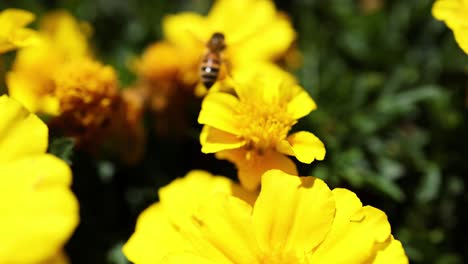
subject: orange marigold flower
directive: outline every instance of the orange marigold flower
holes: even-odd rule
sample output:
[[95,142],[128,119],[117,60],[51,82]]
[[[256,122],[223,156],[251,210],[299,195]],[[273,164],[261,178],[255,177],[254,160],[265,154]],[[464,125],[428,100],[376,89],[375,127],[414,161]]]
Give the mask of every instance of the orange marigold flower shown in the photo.
[[96,142],[96,137],[106,130],[110,124],[112,118],[116,111],[119,96],[118,91],[118,80],[115,71],[109,66],[105,66],[91,59],[83,58],[65,63],[54,74],[52,79],[53,87],[52,93],[59,103],[60,114],[52,123],[58,125],[65,131],[67,135],[77,136],[82,141],[89,141]]

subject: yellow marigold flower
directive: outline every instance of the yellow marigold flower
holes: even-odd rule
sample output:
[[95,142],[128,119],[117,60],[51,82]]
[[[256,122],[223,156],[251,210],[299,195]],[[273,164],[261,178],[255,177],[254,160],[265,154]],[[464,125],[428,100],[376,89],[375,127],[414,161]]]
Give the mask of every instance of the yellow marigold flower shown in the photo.
[[[180,50],[179,54],[184,58],[180,78],[188,83],[198,82],[199,65],[206,48],[206,43],[216,31],[225,35],[226,48],[223,54],[225,64],[229,64],[227,68],[236,68],[256,62],[272,62],[284,56],[295,39],[295,31],[286,15],[276,10],[273,1],[269,0],[217,0],[207,16],[203,16],[189,12],[167,16],[163,21],[163,29],[165,40],[174,45]],[[242,17],[248,19],[238,19]]]
[[247,69],[237,74],[238,84],[234,85],[235,95],[229,92],[213,92],[207,95],[202,103],[202,108],[198,118],[198,122],[205,125],[200,136],[203,153],[216,153],[217,158],[226,159],[236,164],[239,171],[238,175],[241,183],[246,189],[253,190],[259,186],[261,174],[270,169],[280,169],[291,174],[297,174],[296,165],[284,155],[294,156],[301,162],[309,164],[316,159],[323,160],[325,155],[325,148],[323,143],[312,133],[301,131],[288,136],[290,130],[297,120],[307,115],[316,108],[316,104],[303,88],[297,85],[292,77],[286,73],[268,66],[255,66],[259,71]]
[[464,51],[464,52],[468,54],[468,0],[437,0],[434,4],[432,10],[433,15],[436,19],[444,21],[453,31],[457,42]]
[[25,47],[34,44],[38,41],[38,37],[36,32],[30,29],[24,27],[35,19],[35,15],[27,11],[18,9],[7,9],[0,12],[0,54],[14,49],[18,47]]
[[214,176],[207,172],[203,171],[191,171],[183,178],[177,179],[167,186],[160,189],[159,192],[160,202],[153,205],[144,211],[139,218],[137,223],[135,232],[124,246],[123,250],[126,256],[133,262],[138,264],[145,263],[157,263],[163,259],[168,253],[177,251],[184,247],[191,247],[191,244],[185,239],[190,238],[197,239],[196,235],[198,231],[192,224],[191,217],[201,203],[208,202],[211,196],[215,193],[223,193],[236,196],[248,202],[252,203],[255,198],[255,193],[248,193],[238,185],[226,178],[218,176]]
[[0,96],[0,164],[0,246],[0,263],[39,263],[54,259],[74,230],[78,222],[78,202],[68,187],[71,185],[71,172],[66,163],[51,155],[45,153],[48,145],[48,133],[47,126],[36,116],[31,114],[16,101],[6,96]]
[[87,39],[87,33],[88,29],[78,22],[68,13],[64,11],[58,11],[46,15],[41,21],[39,30],[40,38],[39,43],[33,47],[23,49],[19,51],[14,62],[12,70],[7,76],[7,83],[10,96],[18,100],[28,109],[33,112],[41,112],[53,115],[59,114],[59,103],[56,97],[51,93],[54,89],[52,81],[53,75],[65,62],[90,55]]
[[[391,227],[384,212],[370,206],[363,206],[355,194],[345,189],[330,190],[324,182],[314,177],[294,177],[278,170],[271,170],[262,175],[262,188],[255,202],[248,202],[214,183],[214,179],[202,182],[191,188],[181,185],[183,181],[189,184],[189,179],[179,180],[165,188],[171,189],[172,201],[165,200],[161,197],[161,202],[149,207],[139,217],[135,232],[123,249],[126,256],[136,264],[157,263],[231,263],[239,264],[266,263],[385,263],[400,264],[409,263],[400,242],[391,236]],[[221,177],[217,181],[227,181]],[[201,194],[201,199],[194,194]]]

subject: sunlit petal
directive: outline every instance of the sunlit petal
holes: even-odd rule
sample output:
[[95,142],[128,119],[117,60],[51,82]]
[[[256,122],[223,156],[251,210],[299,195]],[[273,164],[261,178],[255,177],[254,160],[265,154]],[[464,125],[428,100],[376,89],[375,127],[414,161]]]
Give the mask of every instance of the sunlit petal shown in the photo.
[[311,250],[322,242],[332,225],[335,212],[335,203],[333,195],[329,188],[322,180],[310,177],[303,178],[289,175],[277,170],[273,170],[265,173],[262,178],[262,189],[255,205],[253,213],[255,231],[257,235],[257,240],[262,251],[269,252],[281,251],[284,252],[298,252],[303,253]]
[[289,155],[294,156],[301,162],[309,164],[315,160],[323,160],[326,152],[324,144],[314,135],[312,133],[304,131],[300,131],[291,135],[285,140],[280,141],[277,146],[277,150],[282,153]]
[[0,109],[1,113],[0,126],[0,164],[18,159],[24,156],[42,153],[46,151],[48,143],[48,130],[46,125],[36,116],[30,113],[17,102],[5,96],[0,96]]

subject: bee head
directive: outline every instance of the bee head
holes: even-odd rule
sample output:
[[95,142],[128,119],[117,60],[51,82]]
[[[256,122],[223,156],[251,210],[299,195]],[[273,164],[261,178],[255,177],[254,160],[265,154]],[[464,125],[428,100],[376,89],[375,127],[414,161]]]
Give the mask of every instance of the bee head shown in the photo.
[[225,43],[225,39],[224,34],[219,32],[215,32],[211,37],[207,45],[208,47],[209,48],[214,51],[220,51],[224,50],[226,46]]

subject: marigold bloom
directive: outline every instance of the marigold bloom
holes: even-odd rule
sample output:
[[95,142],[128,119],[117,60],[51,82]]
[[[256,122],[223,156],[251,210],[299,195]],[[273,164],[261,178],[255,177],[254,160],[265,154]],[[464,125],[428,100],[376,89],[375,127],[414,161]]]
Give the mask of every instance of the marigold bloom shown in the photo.
[[[171,202],[163,200],[147,209],[138,219],[136,231],[124,247],[124,252],[128,258],[136,264],[155,263],[344,263],[409,263],[400,242],[394,239],[385,213],[371,206],[363,206],[354,193],[345,189],[330,190],[324,182],[314,177],[294,177],[278,170],[271,170],[262,175],[262,188],[255,202],[248,202],[216,185],[209,185],[213,180],[200,183],[192,188],[183,187],[180,182],[171,184],[167,188],[171,188],[173,198]],[[193,190],[202,194],[203,199],[198,199]],[[219,177],[219,181],[227,180]],[[191,193],[185,192],[192,189]]]
[[35,19],[35,15],[27,11],[18,9],[7,9],[0,12],[0,54],[14,49],[18,47],[25,47],[37,43],[38,39],[37,33],[30,29],[24,27]]
[[7,83],[10,96],[18,100],[29,110],[33,112],[39,112],[56,115],[60,112],[58,99],[52,94],[54,87],[52,80],[53,76],[56,71],[61,68],[64,63],[76,59],[80,59],[90,55],[87,39],[87,29],[80,24],[68,13],[64,11],[58,11],[46,15],[40,22],[39,34],[40,38],[38,44],[33,47],[23,49],[19,51],[14,62],[12,70],[7,76]]
[[230,160],[237,166],[239,179],[242,185],[249,190],[257,189],[261,175],[269,169],[280,169],[291,174],[297,175],[296,165],[284,155],[294,156],[301,162],[309,164],[316,159],[323,160],[325,155],[325,146],[313,133],[302,131],[287,136],[292,127],[298,120],[316,109],[316,104],[303,88],[297,85],[292,77],[278,69],[258,66],[259,71],[255,70],[246,70],[238,73],[234,90],[235,95],[229,92],[212,92],[205,97],[198,119],[199,123],[204,125],[200,138],[203,153],[216,153],[217,158]]
[[48,145],[48,133],[47,126],[36,116],[31,114],[16,101],[6,96],[0,96],[0,164],[0,263],[38,263],[56,259],[57,255],[75,228],[78,222],[78,204],[76,199],[69,188],[71,184],[71,172],[66,163],[51,155],[45,153]]
[[437,0],[434,4],[432,10],[433,15],[436,19],[441,20],[445,22],[449,28],[453,30],[456,40],[464,52],[468,54],[468,0]]

